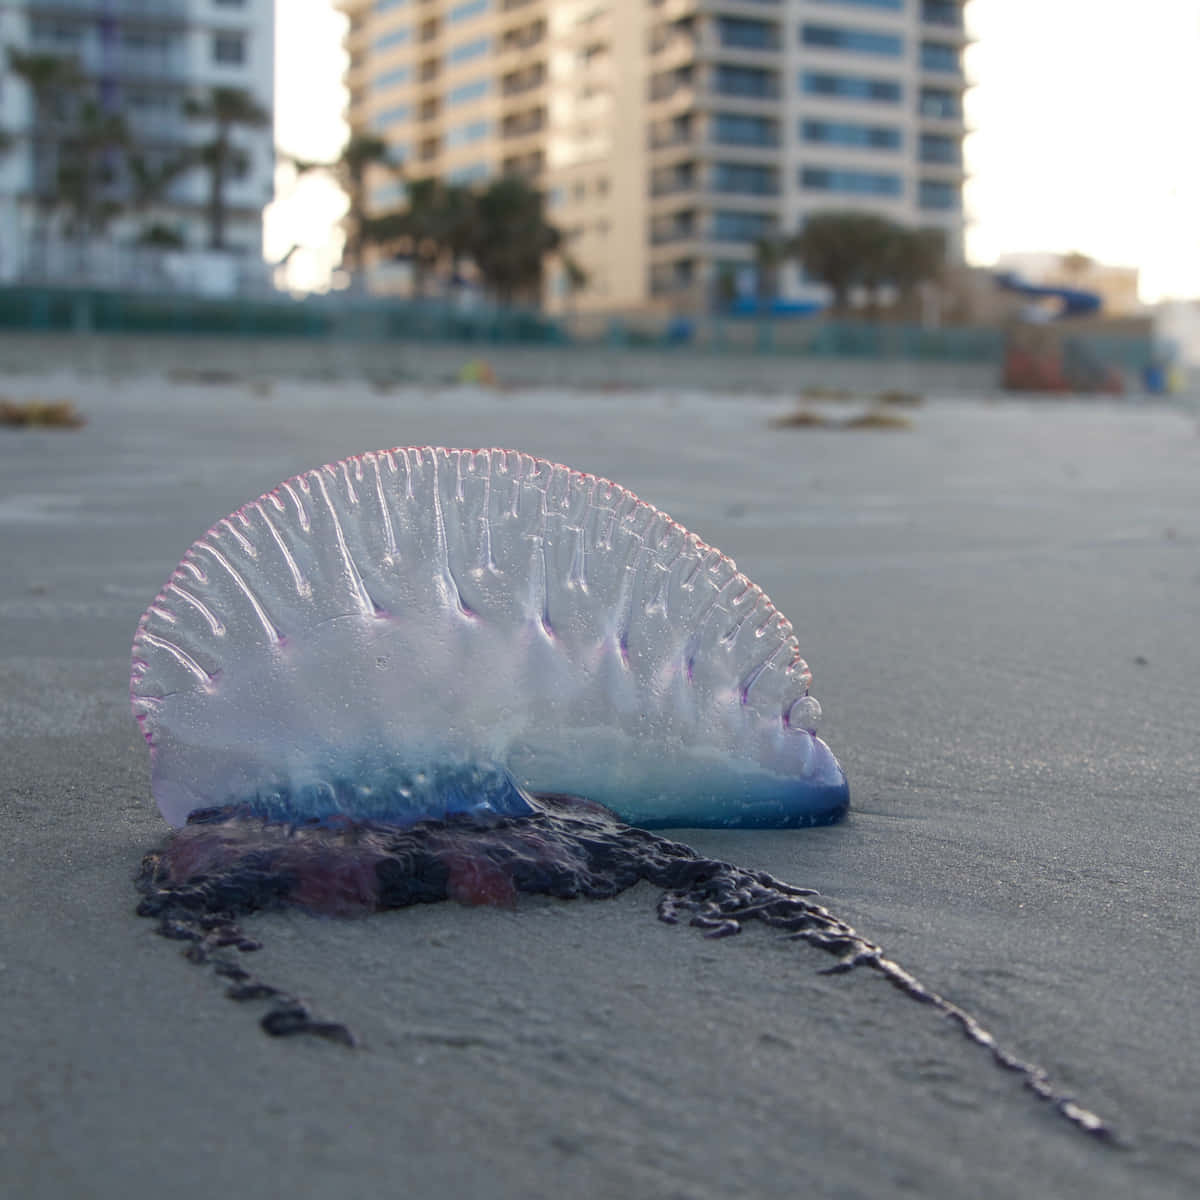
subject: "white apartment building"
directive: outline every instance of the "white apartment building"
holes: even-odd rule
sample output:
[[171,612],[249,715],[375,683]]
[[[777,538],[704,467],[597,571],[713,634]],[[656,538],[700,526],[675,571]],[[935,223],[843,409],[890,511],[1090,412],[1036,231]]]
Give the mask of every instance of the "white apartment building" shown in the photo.
[[[961,0],[338,0],[349,19],[349,124],[385,136],[411,179],[429,175],[469,183],[505,172],[524,172],[544,190],[552,219],[568,236],[571,254],[588,274],[587,288],[573,301],[579,308],[701,311],[712,305],[720,277],[733,274],[743,289],[755,289],[755,242],[794,233],[814,210],[854,208],[879,213],[906,225],[945,229],[952,257],[962,257],[963,30]],[[801,299],[815,290],[790,266],[780,276],[782,298]],[[397,206],[403,189],[382,175],[371,201],[380,212]],[[550,286],[562,303],[563,279]]]
[[[122,284],[121,269],[137,258],[128,249],[153,225],[180,237],[185,250],[174,258],[199,273],[198,286],[231,291],[237,270],[261,276],[262,211],[273,195],[274,159],[273,127],[235,128],[231,135],[244,160],[225,184],[226,216],[223,252],[209,252],[209,173],[198,165],[177,176],[158,199],[129,212],[134,190],[124,155],[113,153],[109,195],[124,210],[82,258],[78,247],[65,247],[60,218],[45,219],[64,151],[57,137],[49,137],[32,87],[9,66],[9,47],[30,55],[52,55],[75,60],[85,80],[82,93],[105,113],[122,115],[130,132],[131,150],[151,169],[214,137],[212,125],[185,115],[187,97],[202,99],[214,86],[245,90],[267,112],[272,111],[274,83],[274,0],[3,0],[0,7],[0,125],[11,143],[0,159],[0,280],[69,276],[85,260],[93,277],[79,282]],[[32,257],[33,240],[50,241]]]

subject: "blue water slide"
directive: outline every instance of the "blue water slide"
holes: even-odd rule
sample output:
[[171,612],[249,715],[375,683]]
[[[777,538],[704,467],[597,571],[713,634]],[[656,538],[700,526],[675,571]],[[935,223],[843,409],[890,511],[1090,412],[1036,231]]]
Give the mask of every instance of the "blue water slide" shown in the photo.
[[1027,281],[1015,272],[998,272],[993,277],[997,285],[1005,290],[1036,298],[1054,298],[1061,302],[1063,309],[1057,314],[1058,318],[1093,315],[1100,311],[1103,302],[1099,294],[1071,288],[1035,285]]

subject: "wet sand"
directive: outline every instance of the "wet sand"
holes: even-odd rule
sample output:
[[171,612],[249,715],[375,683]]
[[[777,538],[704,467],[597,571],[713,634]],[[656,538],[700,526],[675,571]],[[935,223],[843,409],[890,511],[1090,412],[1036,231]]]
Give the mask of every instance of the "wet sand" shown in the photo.
[[[153,379],[93,384],[62,376],[4,389],[76,400],[90,421],[82,431],[0,432],[0,838],[4,858],[0,981],[0,1184],[20,1197],[243,1194],[558,1197],[1192,1196],[1200,1185],[1200,1027],[1196,1022],[1200,764],[1200,442],[1195,419],[1169,409],[1101,404],[938,402],[911,411],[911,431],[770,430],[784,402],[663,392],[502,394],[469,388],[378,391],[353,383],[189,386]],[[297,470],[368,448],[421,443],[514,446],[619,480],[733,556],[793,620],[826,715],[821,729],[850,774],[853,810],[845,824],[807,832],[679,832],[697,850],[821,890],[827,905],[1114,1125],[1121,1145],[1106,1148],[1071,1129],[938,1017],[871,975],[821,976],[828,957],[759,928],[717,943],[655,920],[656,892],[644,884],[609,902],[522,899],[515,912],[437,904],[350,922],[277,912],[244,922],[264,942],[253,969],[356,1031],[361,1048],[263,1036],[255,1017],[134,914],[133,872],[165,830],[149,799],[146,755],[126,706],[128,647],[137,618],[188,544],[219,516]]]

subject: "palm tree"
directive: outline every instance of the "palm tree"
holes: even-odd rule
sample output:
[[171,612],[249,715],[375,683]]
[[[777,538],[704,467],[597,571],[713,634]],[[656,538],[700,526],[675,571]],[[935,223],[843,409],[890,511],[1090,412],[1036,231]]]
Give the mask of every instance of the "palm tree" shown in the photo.
[[58,192],[66,211],[67,233],[86,241],[103,232],[121,206],[109,190],[117,177],[117,156],[129,143],[129,135],[123,116],[105,111],[92,100],[83,101],[76,124],[64,134],[61,143],[62,157],[57,174]]
[[353,131],[335,160],[329,162],[305,160],[287,156],[299,176],[314,172],[322,172],[332,179],[347,198],[348,209],[342,221],[345,238],[343,249],[343,267],[350,274],[352,288],[360,282],[366,246],[388,232],[387,228],[378,228],[368,213],[367,178],[372,166],[399,172],[401,165],[391,160],[388,142],[373,134]]
[[558,249],[563,241],[560,232],[545,220],[542,195],[520,176],[505,176],[494,181],[476,197],[476,220],[471,240],[471,254],[485,281],[501,303],[509,304],[520,297],[535,302],[540,296],[544,257]]
[[209,221],[209,247],[215,250],[225,250],[225,228],[227,211],[225,185],[230,176],[245,169],[248,159],[247,152],[233,142],[232,133],[235,128],[260,128],[270,124],[271,116],[245,89],[215,86],[205,96],[189,98],[185,105],[185,114],[193,120],[212,122],[214,137],[195,149],[193,161],[203,166],[209,173],[208,217]]
[[[164,198],[173,182],[193,165],[193,158],[187,152],[156,160],[141,152],[127,153],[126,161],[131,187],[130,206],[133,212],[140,215],[148,212]],[[138,240],[144,244],[181,245],[183,240],[163,225],[153,222],[144,228]]]
[[28,53],[14,47],[8,47],[8,65],[13,74],[22,79],[31,94],[33,115],[31,144],[34,215],[33,242],[43,252],[50,223],[59,205],[59,168],[63,135],[73,117],[84,79],[76,58],[40,53]]

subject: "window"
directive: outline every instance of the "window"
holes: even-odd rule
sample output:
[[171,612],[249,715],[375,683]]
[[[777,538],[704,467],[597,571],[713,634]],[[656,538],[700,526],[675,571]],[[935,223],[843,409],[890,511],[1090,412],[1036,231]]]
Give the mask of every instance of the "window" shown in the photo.
[[770,233],[773,227],[773,218],[770,214],[733,211],[718,211],[713,214],[712,235],[715,240],[732,241],[753,241]]
[[800,184],[805,189],[857,195],[896,197],[902,195],[902,181],[900,176],[891,174],[813,167],[804,167],[800,172]]
[[446,93],[446,105],[465,103],[484,97],[489,93],[491,85],[490,78],[484,78],[472,80],[449,89]]
[[848,6],[867,7],[890,11],[902,11],[904,7],[904,0],[816,0],[828,4],[839,4]]
[[717,143],[762,146],[776,146],[779,140],[777,122],[769,118],[749,115],[729,113],[715,113],[713,119],[713,138]]
[[774,72],[761,68],[718,64],[716,68],[715,89],[719,94],[759,98],[774,98],[778,96],[778,80]]
[[467,42],[463,42],[451,47],[446,55],[446,63],[459,63],[488,54],[491,47],[491,39],[487,37],[482,37]]
[[719,17],[718,22],[719,38],[722,45],[727,47],[772,50],[780,48],[779,28],[773,23],[749,19],[726,17]]
[[959,166],[962,162],[961,141],[950,136],[926,133],[921,133],[919,145],[919,157],[921,162]]
[[960,5],[956,0],[922,0],[922,20],[927,23],[943,25],[958,28],[962,28],[962,13]]
[[921,88],[919,102],[919,111],[922,116],[939,119],[959,119],[962,115],[960,96],[955,92],[943,89],[929,88]]
[[373,79],[370,86],[374,90],[383,90],[409,82],[411,74],[410,68],[406,66],[401,66],[392,69]]
[[924,41],[920,47],[920,63],[923,70],[959,74],[961,69],[958,47],[949,44]]
[[212,58],[214,62],[226,65],[241,65],[246,61],[245,46],[245,36],[241,33],[219,32],[213,35],[212,48]]
[[900,149],[902,142],[901,129],[890,126],[876,126],[845,122],[831,122],[815,120],[803,120],[800,126],[801,137],[805,142],[872,149]]
[[451,184],[466,185],[478,182],[488,177],[491,172],[487,162],[476,162],[452,170],[447,173],[447,179]]
[[747,164],[717,162],[712,169],[712,185],[715,192],[767,196],[777,195],[779,191],[777,174],[773,167]]
[[382,52],[405,43],[410,39],[411,31],[407,25],[402,25],[377,36],[372,43],[373,51]]
[[854,29],[843,29],[820,25],[805,24],[801,31],[801,40],[806,45],[858,53],[882,55],[897,57],[901,55],[903,47],[902,38],[896,34]]
[[470,19],[486,12],[490,5],[490,0],[461,0],[463,1],[450,8],[447,14],[447,23],[453,23]]
[[918,199],[920,209],[931,210],[951,211],[960,208],[961,194],[958,185],[954,183],[934,180],[922,180],[919,182]]
[[65,24],[40,18],[33,18],[30,23],[32,37],[39,42],[52,42],[66,45],[77,44],[83,39],[83,28],[78,25]]
[[377,130],[382,130],[392,125],[408,121],[411,117],[411,105],[403,104],[379,112],[372,119],[372,127]]
[[453,127],[446,133],[445,144],[447,148],[467,145],[485,138],[491,133],[491,123],[487,120],[478,120]]
[[901,84],[897,81],[884,79],[805,72],[801,78],[801,90],[809,94],[873,102],[898,102],[901,97]]

